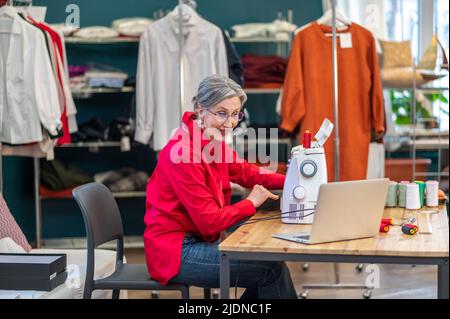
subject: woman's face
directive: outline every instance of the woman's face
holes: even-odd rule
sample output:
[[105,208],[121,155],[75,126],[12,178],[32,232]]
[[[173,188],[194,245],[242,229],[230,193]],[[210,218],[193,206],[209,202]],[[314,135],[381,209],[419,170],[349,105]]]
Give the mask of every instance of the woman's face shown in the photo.
[[230,134],[234,128],[238,125],[239,120],[238,117],[241,110],[241,100],[237,97],[231,97],[233,98],[226,99],[209,109],[207,109],[200,107],[199,112],[200,117],[203,123],[203,128],[207,131],[216,131],[220,132],[221,137],[225,138],[227,134]]

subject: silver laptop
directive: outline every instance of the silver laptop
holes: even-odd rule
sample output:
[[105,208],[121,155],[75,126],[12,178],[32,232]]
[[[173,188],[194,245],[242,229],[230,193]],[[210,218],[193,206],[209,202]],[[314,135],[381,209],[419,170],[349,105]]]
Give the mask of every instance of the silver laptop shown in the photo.
[[273,235],[273,237],[305,244],[316,244],[372,237],[378,235],[381,220],[383,215],[388,188],[389,179],[381,179],[379,180],[368,180],[326,184],[321,186],[311,232],[287,234]]

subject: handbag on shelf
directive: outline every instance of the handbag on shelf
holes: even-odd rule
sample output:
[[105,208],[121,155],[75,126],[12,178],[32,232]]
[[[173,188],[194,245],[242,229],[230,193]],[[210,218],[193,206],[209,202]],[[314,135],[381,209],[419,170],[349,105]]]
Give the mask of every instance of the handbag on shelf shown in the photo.
[[448,75],[448,59],[445,50],[435,34],[432,39],[430,44],[423,55],[419,63],[416,67],[414,73],[414,63],[410,41],[402,41],[400,42],[380,40],[380,45],[382,49],[382,64],[381,75],[384,87],[395,88],[411,88],[414,84],[414,77],[417,86],[421,86],[427,83],[444,77]]

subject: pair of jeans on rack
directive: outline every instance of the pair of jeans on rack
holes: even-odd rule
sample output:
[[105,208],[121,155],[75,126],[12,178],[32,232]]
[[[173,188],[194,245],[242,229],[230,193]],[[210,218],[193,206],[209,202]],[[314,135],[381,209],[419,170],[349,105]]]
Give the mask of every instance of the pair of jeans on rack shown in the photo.
[[[268,262],[235,260],[237,261],[230,261],[230,285],[240,287],[246,289],[241,299],[296,299],[297,295],[288,268],[284,262]],[[181,266],[179,274],[172,279],[171,282],[185,284],[203,288],[219,288],[220,274],[220,253],[218,248],[219,242],[209,243],[196,236],[186,235],[183,242]]]

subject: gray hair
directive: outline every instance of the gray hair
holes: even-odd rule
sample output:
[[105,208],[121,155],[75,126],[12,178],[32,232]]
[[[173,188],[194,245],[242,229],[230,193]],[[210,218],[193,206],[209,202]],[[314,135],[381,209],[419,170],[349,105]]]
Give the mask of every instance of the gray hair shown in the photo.
[[241,107],[245,104],[247,100],[247,96],[243,89],[235,82],[231,79],[225,76],[221,75],[213,75],[207,77],[200,83],[197,96],[193,98],[192,102],[194,105],[194,109],[196,109],[200,106],[209,109],[213,107],[224,100],[235,97],[238,97],[241,101]]

